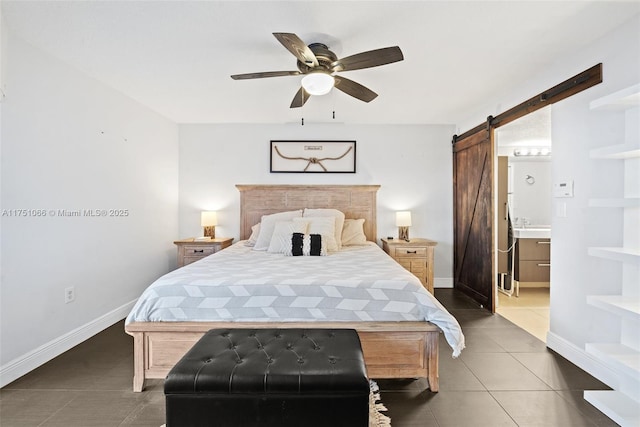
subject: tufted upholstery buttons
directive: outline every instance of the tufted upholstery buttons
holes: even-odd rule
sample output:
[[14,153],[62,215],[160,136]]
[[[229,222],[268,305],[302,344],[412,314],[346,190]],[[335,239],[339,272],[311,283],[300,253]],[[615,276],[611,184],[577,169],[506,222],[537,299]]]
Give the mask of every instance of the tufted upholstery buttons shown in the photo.
[[209,426],[213,418],[218,426],[227,427],[249,426],[272,427],[324,427],[329,426],[368,427],[369,384],[359,339],[355,330],[295,329],[220,329],[207,332],[172,369],[165,381],[167,427],[186,426]]
[[[332,390],[350,390],[354,387],[367,387],[366,370],[358,336],[354,330],[294,329],[226,329],[208,331],[171,371],[165,383],[165,391],[183,393],[195,390],[230,393],[264,392],[269,393],[272,389],[281,391],[304,392],[305,388],[315,390],[331,384]],[[183,381],[186,376],[193,376],[195,380]]]

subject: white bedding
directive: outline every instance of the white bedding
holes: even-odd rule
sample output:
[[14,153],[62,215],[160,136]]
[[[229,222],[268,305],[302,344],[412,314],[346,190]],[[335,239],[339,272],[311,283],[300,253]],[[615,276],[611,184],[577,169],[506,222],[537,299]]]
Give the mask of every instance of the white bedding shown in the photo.
[[421,284],[419,279],[398,264],[373,243],[362,246],[344,248],[327,256],[304,256],[293,257],[253,250],[239,241],[227,249],[164,275],[146,289],[127,318],[125,322],[174,321],[254,321],[277,322],[308,321],[429,321],[441,328],[456,357],[464,347],[464,337],[457,321]]

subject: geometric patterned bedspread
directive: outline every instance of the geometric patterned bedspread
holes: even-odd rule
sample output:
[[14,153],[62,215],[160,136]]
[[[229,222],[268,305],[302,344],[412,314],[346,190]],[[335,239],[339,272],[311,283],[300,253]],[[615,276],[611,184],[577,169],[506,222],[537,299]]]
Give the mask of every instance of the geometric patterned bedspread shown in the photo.
[[428,321],[438,326],[443,332],[456,357],[464,347],[464,337],[457,321],[421,284],[419,279],[398,264],[374,243],[355,247],[346,247],[327,256],[301,256],[293,257],[253,250],[239,242],[224,250],[162,276],[145,290],[126,319],[126,323],[157,321],[259,321],[270,322],[315,321]]

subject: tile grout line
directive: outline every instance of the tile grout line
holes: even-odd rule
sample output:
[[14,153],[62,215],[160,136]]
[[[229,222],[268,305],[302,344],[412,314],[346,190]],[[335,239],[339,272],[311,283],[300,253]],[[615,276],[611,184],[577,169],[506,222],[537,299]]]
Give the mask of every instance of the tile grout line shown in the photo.
[[513,422],[516,426],[519,426],[518,422],[514,419],[514,418],[500,402],[493,393],[492,391],[488,390],[489,394],[491,397],[496,403],[504,412]]
[[55,411],[48,417],[39,424],[38,423],[38,427],[42,426],[50,420],[61,411],[68,406],[79,397],[77,395],[67,402],[67,403],[60,407]]

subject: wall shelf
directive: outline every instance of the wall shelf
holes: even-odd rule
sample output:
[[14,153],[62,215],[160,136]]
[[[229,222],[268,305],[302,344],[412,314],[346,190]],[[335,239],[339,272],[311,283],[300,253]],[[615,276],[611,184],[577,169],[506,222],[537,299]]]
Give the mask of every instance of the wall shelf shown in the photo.
[[603,147],[591,150],[590,153],[590,157],[594,159],[627,159],[640,157],[640,147],[638,144],[630,143],[623,143],[625,144],[620,144]]
[[586,352],[593,355],[606,363],[611,368],[625,375],[637,378],[640,376],[640,352],[621,344],[615,343],[586,343]]
[[640,197],[636,197],[626,198],[622,198],[599,198],[589,199],[588,203],[588,207],[618,208],[635,207],[640,207]]
[[640,321],[640,298],[636,297],[627,297],[620,295],[594,295],[592,296],[587,296],[587,303],[591,305],[628,319],[636,321]]
[[640,251],[636,249],[632,249],[620,247],[590,247],[588,250],[588,254],[592,256],[628,263],[640,264]]
[[624,394],[618,391],[610,391],[594,390],[594,391],[584,391],[584,398],[598,409],[606,414],[621,426],[636,426],[640,425],[640,411],[638,408],[638,403]]
[[594,100],[589,104],[590,110],[622,110],[635,107],[640,105],[640,84],[637,84]]
[[[589,106],[594,111],[614,111],[624,116],[624,138],[615,137],[614,144],[590,150],[590,158],[601,160],[623,160],[620,165],[624,170],[624,178],[614,184],[625,191],[623,197],[611,198],[590,198],[587,205],[591,208],[622,208],[618,214],[619,221],[611,221],[617,228],[621,223],[625,242],[623,247],[588,247],[588,255],[620,262],[621,277],[625,278],[625,283],[635,283],[640,281],[637,277],[640,263],[640,241],[636,236],[639,224],[636,211],[640,205],[638,182],[635,172],[640,158],[640,142],[636,128],[640,117],[640,83],[592,101]],[[640,345],[637,340],[632,338],[640,326],[640,283],[636,286],[623,286],[620,295],[587,295],[587,304],[604,311],[617,318],[620,326],[620,334],[613,343],[586,343],[585,351],[610,369],[616,378],[615,391],[584,391],[584,398],[619,424],[625,426],[640,426]],[[602,293],[607,294],[607,287],[602,287]]]

